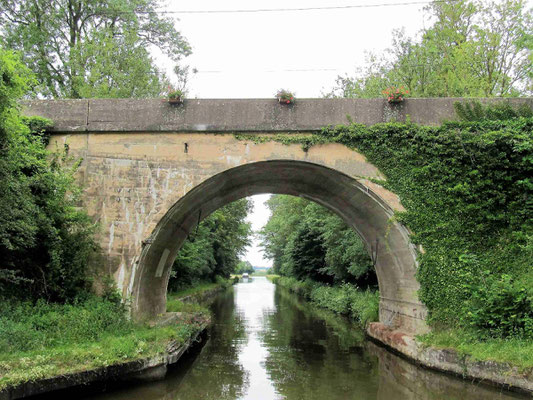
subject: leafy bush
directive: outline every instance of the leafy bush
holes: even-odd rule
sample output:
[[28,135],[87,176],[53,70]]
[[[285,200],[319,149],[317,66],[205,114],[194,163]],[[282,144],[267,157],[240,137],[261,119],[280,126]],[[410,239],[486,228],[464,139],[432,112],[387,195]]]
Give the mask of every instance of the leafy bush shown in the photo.
[[366,290],[364,291],[357,291],[353,296],[351,300],[350,310],[353,317],[358,319],[361,325],[365,327],[368,323],[378,321],[379,319],[379,291]]
[[334,312],[340,314],[349,314],[351,310],[350,307],[353,295],[352,292],[358,290],[354,287],[346,284],[339,287],[323,286],[318,286],[313,289],[311,293],[311,300],[321,307],[329,309]]
[[315,281],[336,285],[346,282],[355,284],[361,287],[371,287],[377,285],[377,280],[372,262],[361,239],[356,232],[334,213],[318,204],[301,198],[283,195],[274,195],[266,202],[272,214],[268,222],[260,233],[265,252],[273,261],[274,271],[282,275],[295,277],[300,280],[311,279]]
[[249,199],[240,199],[217,210],[202,221],[194,231],[190,233],[179,252],[174,262],[168,286],[168,291],[173,292],[196,286],[207,281],[213,282],[220,276],[227,278],[233,273],[239,262],[239,256],[243,254],[249,243],[249,237],[251,233],[251,225],[245,220],[252,206]]
[[349,316],[364,326],[371,322],[378,320],[379,306],[379,292],[368,290],[362,291],[357,286],[345,283],[339,286],[330,286],[318,283],[308,279],[303,282],[291,277],[281,277],[277,276],[272,278],[272,282],[286,288],[290,291],[309,300],[318,306],[329,310],[336,313]]
[[490,103],[485,105],[477,100],[469,102],[454,102],[454,108],[460,120],[465,121],[498,120],[508,120],[518,118],[520,117],[529,118],[533,117],[533,110],[527,103],[515,108],[507,102]]
[[516,281],[509,275],[503,274],[499,277],[485,273],[483,277],[483,285],[472,285],[472,298],[470,302],[470,310],[467,314],[466,321],[484,336],[497,337],[520,337],[533,338],[533,287],[529,284],[527,288],[524,282]]

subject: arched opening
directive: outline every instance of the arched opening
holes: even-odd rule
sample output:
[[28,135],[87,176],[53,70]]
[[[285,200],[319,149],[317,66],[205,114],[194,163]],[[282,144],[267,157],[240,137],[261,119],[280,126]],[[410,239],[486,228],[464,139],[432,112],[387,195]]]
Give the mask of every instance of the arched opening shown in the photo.
[[425,320],[426,310],[417,297],[418,284],[415,278],[416,264],[416,250],[410,242],[407,229],[392,218],[394,211],[388,202],[360,181],[333,169],[313,163],[289,160],[273,160],[246,164],[232,168],[213,176],[191,190],[173,205],[157,225],[149,239],[145,242],[134,273],[132,293],[132,315],[139,320],[165,312],[167,286],[172,262],[189,233],[203,219],[220,207],[241,198],[262,193],[285,194],[307,198],[324,206],[337,214],[359,234],[374,261],[380,290],[380,321],[388,325],[419,333],[426,329]]

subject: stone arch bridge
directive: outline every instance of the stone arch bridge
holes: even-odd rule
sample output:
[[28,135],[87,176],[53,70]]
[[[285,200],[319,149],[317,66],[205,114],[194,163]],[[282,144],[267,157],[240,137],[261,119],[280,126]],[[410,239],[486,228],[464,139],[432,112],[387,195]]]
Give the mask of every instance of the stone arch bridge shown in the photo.
[[98,239],[105,256],[101,266],[102,274],[112,275],[123,295],[132,299],[132,315],[140,320],[165,312],[167,286],[171,264],[189,232],[204,218],[221,206],[243,197],[263,193],[277,193],[301,196],[319,203],[334,211],[359,233],[369,252],[375,259],[380,291],[380,322],[411,333],[425,332],[426,309],[417,297],[418,283],[415,278],[417,249],[410,243],[408,229],[390,218],[395,210],[403,210],[397,195],[371,182],[372,178],[384,179],[383,175],[360,154],[339,144],[316,145],[305,151],[298,145],[285,145],[275,142],[257,143],[237,139],[233,133],[263,134],[311,133],[329,125],[346,124],[348,115],[353,121],[366,124],[405,119],[408,114],[412,122],[435,124],[454,117],[453,104],[458,99],[409,99],[399,106],[390,107],[383,99],[362,100],[336,99],[298,100],[294,106],[281,105],[275,100],[186,100],[183,105],[175,106],[160,100],[94,100],[31,101],[24,104],[24,114],[48,117],[54,121],[49,149],[69,147],[69,155],[84,158],[78,174],[84,189],[83,196],[84,206],[101,227]]

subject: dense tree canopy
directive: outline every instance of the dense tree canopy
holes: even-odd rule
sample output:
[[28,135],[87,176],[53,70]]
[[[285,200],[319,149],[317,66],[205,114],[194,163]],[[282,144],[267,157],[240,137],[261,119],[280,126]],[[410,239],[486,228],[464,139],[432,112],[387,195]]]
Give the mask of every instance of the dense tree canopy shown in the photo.
[[243,254],[246,248],[250,244],[251,226],[245,220],[252,207],[252,203],[247,199],[241,199],[219,209],[202,221],[190,235],[180,250],[174,263],[169,285],[169,290],[175,290],[205,280],[212,280],[217,276],[227,277],[234,272],[239,262],[239,256]]
[[0,295],[15,295],[19,297],[44,298],[61,301],[71,299],[87,286],[87,262],[95,247],[92,237],[94,228],[85,212],[76,207],[78,190],[74,183],[75,164],[68,168],[63,165],[67,158],[66,154],[51,156],[45,149],[43,130],[49,122],[42,119],[24,119],[20,114],[15,102],[26,92],[34,77],[14,53],[0,48]]
[[525,0],[474,1],[470,0],[460,0],[451,2],[434,2],[425,9],[434,23],[421,31],[417,38],[407,37],[402,29],[394,31],[393,45],[384,56],[369,55],[367,66],[354,77],[346,76],[337,78],[337,87],[332,91],[331,96],[370,98],[381,96],[383,90],[390,86],[406,88],[412,97],[482,97],[531,95],[533,91],[533,70],[532,66],[533,28],[532,10],[528,9]]
[[157,48],[176,62],[191,52],[187,42],[175,28],[173,20],[154,12],[158,10],[159,0],[36,0],[30,1],[0,0],[0,43],[9,48],[22,51],[24,63],[32,66],[39,83],[37,91],[47,97],[85,98],[92,97],[157,97],[165,85],[165,80],[150,55],[150,48]]
[[272,197],[266,202],[271,212],[270,219],[260,233],[264,250],[266,256],[273,260],[273,268],[276,273],[301,279],[310,278],[317,281],[338,284],[342,282],[356,283],[363,286],[376,283],[373,265],[359,236],[339,217],[318,204],[296,197],[277,195]]

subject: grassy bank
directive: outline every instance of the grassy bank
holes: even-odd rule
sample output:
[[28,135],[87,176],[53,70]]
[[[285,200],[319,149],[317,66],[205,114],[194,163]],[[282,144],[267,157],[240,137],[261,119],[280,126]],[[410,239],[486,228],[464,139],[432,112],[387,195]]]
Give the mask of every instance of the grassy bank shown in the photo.
[[436,331],[416,338],[425,345],[441,349],[446,348],[456,350],[459,354],[470,357],[471,359],[481,361],[492,361],[508,363],[517,367],[523,372],[533,370],[533,341],[520,338],[488,338],[481,341],[475,332],[469,332],[460,328],[441,331]]
[[229,287],[233,283],[231,279],[225,279],[219,276],[217,277],[215,282],[210,281],[206,281],[197,283],[192,286],[185,287],[178,290],[169,292],[168,299],[177,299],[192,296],[200,295],[205,292],[219,287]]
[[199,313],[209,315],[209,310],[204,306],[198,302],[182,301],[186,298],[196,298],[201,299],[205,293],[218,288],[227,288],[233,284],[233,279],[224,279],[220,277],[214,282],[203,282],[191,287],[184,288],[178,291],[171,292],[167,294],[167,312],[188,312]]
[[0,303],[0,390],[25,382],[77,372],[153,356],[164,353],[170,341],[184,342],[206,322],[196,314],[185,314],[182,319],[171,325],[156,327],[134,323],[128,319],[123,304],[95,297],[76,304],[59,305],[40,302],[36,304],[4,302]]
[[294,278],[289,277],[271,276],[267,277],[273,282],[309,300],[318,306],[334,312],[338,314],[347,315],[365,327],[369,322],[378,321],[379,299],[379,292],[367,290],[363,291],[352,285],[346,284],[339,286],[328,286],[309,280],[303,281],[299,281]]
[[165,353],[168,343],[172,341],[184,343],[208,321],[209,313],[207,308],[195,302],[186,302],[181,299],[190,296],[200,296],[207,291],[220,287],[230,286],[230,280],[218,280],[214,283],[204,283],[168,295],[167,311],[184,313],[178,320],[170,325],[152,327],[146,324],[137,324],[128,319],[126,309],[119,301],[93,297],[75,304],[51,304],[41,301],[34,304],[27,302],[0,302],[0,390],[25,382],[78,372],[154,356]]

